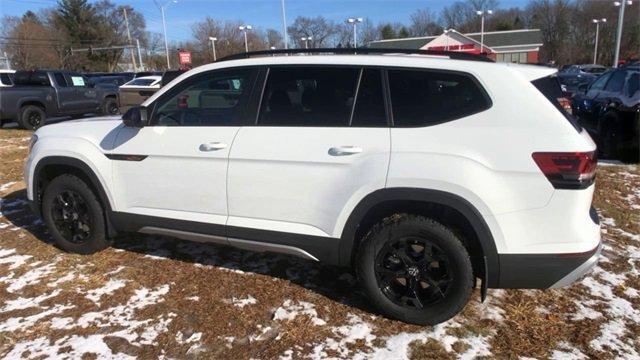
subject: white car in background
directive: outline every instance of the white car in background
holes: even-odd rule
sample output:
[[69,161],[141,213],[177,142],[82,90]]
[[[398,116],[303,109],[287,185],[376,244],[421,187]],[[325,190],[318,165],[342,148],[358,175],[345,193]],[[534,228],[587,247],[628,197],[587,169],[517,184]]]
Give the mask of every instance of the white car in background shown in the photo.
[[146,76],[135,78],[119,87],[119,107],[120,113],[124,113],[131,107],[140,105],[148,98],[161,88],[161,84],[162,76],[152,75],[154,76]]
[[8,87],[13,86],[13,75],[15,72],[15,70],[0,70],[0,87]]

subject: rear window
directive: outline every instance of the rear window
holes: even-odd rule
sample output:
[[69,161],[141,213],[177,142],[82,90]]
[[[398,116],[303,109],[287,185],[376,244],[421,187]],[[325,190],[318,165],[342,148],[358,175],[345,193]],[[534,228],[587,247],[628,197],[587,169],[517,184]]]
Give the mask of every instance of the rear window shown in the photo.
[[388,75],[393,114],[394,127],[421,127],[433,125],[469,116],[488,109],[491,105],[489,98],[475,80],[469,75],[463,73],[419,70],[389,70]]
[[14,84],[18,85],[29,86],[51,86],[47,73],[43,71],[17,71],[14,76]]
[[532,81],[532,83],[566,118],[578,132],[581,132],[582,128],[577,121],[574,116],[568,113],[562,107],[559,100],[565,96],[562,92],[559,80],[556,76],[552,75],[552,76],[545,77]]

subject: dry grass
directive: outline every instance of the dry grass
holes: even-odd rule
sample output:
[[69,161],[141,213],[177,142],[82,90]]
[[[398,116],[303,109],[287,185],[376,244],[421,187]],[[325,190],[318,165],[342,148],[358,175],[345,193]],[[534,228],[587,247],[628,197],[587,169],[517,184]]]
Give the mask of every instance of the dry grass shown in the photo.
[[[0,136],[0,186],[15,182],[0,189],[0,356],[90,358],[118,354],[146,358],[167,357],[201,359],[220,358],[337,357],[409,357],[417,359],[549,357],[553,356],[607,358],[619,356],[635,357],[640,353],[640,238],[640,169],[632,166],[608,166],[599,168],[595,203],[605,221],[603,228],[606,260],[586,279],[567,289],[548,291],[490,291],[488,302],[480,305],[478,292],[461,314],[445,324],[424,328],[386,319],[375,314],[356,286],[352,275],[345,271],[285,256],[254,253],[151,236],[131,235],[117,239],[114,247],[98,254],[83,256],[64,253],[53,247],[43,225],[26,208],[22,171],[30,132],[2,129]],[[234,305],[251,298],[244,307]]]

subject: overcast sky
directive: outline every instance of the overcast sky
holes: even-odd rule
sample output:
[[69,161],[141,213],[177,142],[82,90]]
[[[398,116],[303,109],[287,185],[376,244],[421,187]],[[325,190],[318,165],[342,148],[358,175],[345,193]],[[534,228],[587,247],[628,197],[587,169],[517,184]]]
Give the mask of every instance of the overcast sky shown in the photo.
[[[166,10],[168,36],[171,41],[191,38],[191,24],[208,16],[216,19],[229,20],[242,20],[258,29],[274,28],[281,31],[282,27],[280,0],[178,0],[178,3],[171,3]],[[410,14],[417,9],[426,7],[438,12],[451,1],[443,0],[285,0],[287,20],[289,24],[298,16],[315,16],[322,15],[334,21],[342,21],[348,17],[369,17],[374,23],[383,22],[401,22],[408,23]],[[19,16],[28,10],[37,11],[44,8],[55,6],[57,0],[0,0],[0,14]],[[129,4],[145,16],[148,31],[161,32],[162,28],[160,11],[151,0],[111,0],[117,4]],[[500,0],[501,8],[520,7],[526,4],[527,0]],[[160,4],[171,0],[157,0]]]

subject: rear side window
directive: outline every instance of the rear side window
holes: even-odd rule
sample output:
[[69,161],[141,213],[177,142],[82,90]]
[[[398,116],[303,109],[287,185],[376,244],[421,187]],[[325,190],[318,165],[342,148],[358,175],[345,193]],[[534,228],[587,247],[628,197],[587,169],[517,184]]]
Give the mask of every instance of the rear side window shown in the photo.
[[626,72],[624,71],[618,71],[614,72],[609,81],[606,85],[605,90],[606,91],[614,92],[618,92],[622,91],[626,76]]
[[416,70],[388,70],[389,84],[393,114],[394,126],[399,127],[420,127],[433,125],[471,115],[488,109],[491,105],[489,99],[476,81],[469,75],[460,73]]
[[554,75],[537,79],[531,82],[554,106],[571,124],[579,133],[583,129],[576,120],[575,118],[562,108],[560,101],[564,96],[560,84],[559,79]]
[[382,72],[377,69],[363,69],[361,79],[357,91],[357,97],[351,122],[351,126],[356,127],[387,127],[388,125],[386,117],[383,93]]
[[0,82],[5,85],[12,85],[13,83],[8,73],[0,73]]
[[334,68],[302,67],[278,68],[270,68],[262,99],[258,121],[258,125],[277,126],[341,127],[349,125],[360,69],[352,68]]
[[48,75],[45,71],[17,71],[14,76],[14,84],[18,85],[29,86],[47,86],[51,85]]
[[67,87],[68,85],[66,80],[63,74],[61,73],[54,73],[54,77],[56,82],[59,87]]
[[630,97],[634,96],[638,91],[640,88],[640,73],[632,73],[627,81],[627,96]]

